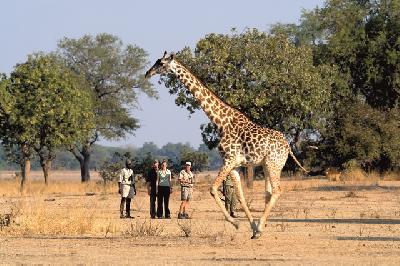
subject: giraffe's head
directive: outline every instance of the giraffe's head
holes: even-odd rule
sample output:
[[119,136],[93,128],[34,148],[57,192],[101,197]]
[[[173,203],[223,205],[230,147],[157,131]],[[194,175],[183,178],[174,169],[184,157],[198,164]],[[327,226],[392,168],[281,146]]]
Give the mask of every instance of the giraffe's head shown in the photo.
[[146,72],[145,77],[148,78],[156,74],[162,74],[166,73],[170,71],[170,64],[174,59],[174,54],[167,56],[167,52],[165,50],[163,57],[157,60],[153,66]]

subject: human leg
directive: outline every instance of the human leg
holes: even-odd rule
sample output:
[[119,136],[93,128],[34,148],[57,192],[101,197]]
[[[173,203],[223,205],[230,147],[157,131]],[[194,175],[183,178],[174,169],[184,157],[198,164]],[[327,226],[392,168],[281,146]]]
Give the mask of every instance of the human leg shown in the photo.
[[163,213],[162,204],[163,206],[163,195],[161,190],[159,186],[157,196],[157,217],[160,218],[162,217]]
[[123,211],[124,211],[124,207],[126,202],[126,198],[125,197],[121,197],[120,206],[120,218],[124,218],[125,217]]
[[156,196],[155,192],[151,191],[149,198],[150,196],[150,214],[151,218],[155,218],[156,214]]
[[165,195],[164,200],[164,206],[165,218],[170,218],[169,202],[170,196],[170,187],[166,187]]
[[126,218],[133,218],[131,215],[131,198],[126,198]]

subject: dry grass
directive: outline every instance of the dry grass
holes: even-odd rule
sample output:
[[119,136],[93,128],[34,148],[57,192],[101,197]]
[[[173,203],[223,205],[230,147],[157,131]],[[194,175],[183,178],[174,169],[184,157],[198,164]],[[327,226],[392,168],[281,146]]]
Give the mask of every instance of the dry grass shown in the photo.
[[[53,182],[46,186],[42,181],[34,180],[36,181],[32,181],[30,185],[27,185],[27,189],[24,195],[29,195],[33,196],[42,195],[69,194],[77,194],[94,193],[103,194],[114,192],[116,191],[116,185],[111,183],[105,184],[99,181],[91,181],[87,183],[82,183],[75,181],[59,181]],[[5,180],[0,180],[0,195],[5,196],[20,196],[21,194],[19,188],[20,188],[20,184],[18,180],[13,180],[7,179]]]
[[[170,201],[172,219],[150,220],[148,196],[145,188],[139,189],[137,198],[133,200],[133,219],[119,219],[119,196],[114,183],[110,185],[108,194],[102,194],[103,188],[101,184],[81,185],[78,178],[74,182],[67,180],[51,183],[52,188],[41,191],[35,188],[30,196],[21,196],[18,192],[8,197],[0,197],[0,210],[5,226],[0,230],[1,256],[5,264],[70,264],[75,261],[85,264],[132,264],[169,264],[173,265],[185,263],[190,264],[289,264],[300,262],[304,264],[374,264],[397,265],[399,260],[399,238],[400,226],[398,222],[400,213],[398,209],[400,182],[390,181],[379,181],[380,187],[364,186],[370,181],[362,181],[359,186],[351,181],[331,182],[322,177],[314,179],[308,177],[302,180],[282,179],[281,185],[286,190],[273,209],[261,240],[250,240],[251,230],[243,212],[238,211],[240,226],[238,231],[225,219],[209,194],[209,184],[202,180],[194,187],[194,193],[201,195],[191,202],[192,220],[177,220],[176,216],[180,203],[179,193],[175,190]],[[254,181],[254,190],[244,189],[251,209],[255,210],[254,217],[259,218],[264,207],[265,183],[261,181]],[[154,256],[154,247],[160,249],[165,256]],[[3,186],[4,182],[0,180],[0,190],[4,193],[9,193]],[[94,196],[87,196],[86,192],[95,192]],[[39,187],[41,180],[32,182]]]
[[400,172],[389,172],[384,174],[382,179],[385,181],[400,181]]
[[[116,191],[116,184],[111,183],[105,185],[101,182],[92,181],[86,184],[81,184],[78,179],[74,181],[70,180],[54,181],[47,186],[40,180],[33,180],[29,194],[22,197],[19,191],[19,183],[15,180],[0,180],[0,193],[5,199],[9,198],[10,201],[3,201],[3,208],[0,208],[0,235],[93,235],[106,237],[113,235],[138,237],[168,235],[168,224],[157,221],[142,219],[133,220],[129,223],[118,218],[117,209],[115,209],[115,216],[111,216],[112,211],[106,208],[115,208],[117,204],[107,204],[112,197],[118,198]],[[211,228],[209,223],[200,222],[196,220],[179,221],[175,228],[176,232],[183,236],[205,238],[219,238],[227,232]],[[296,191],[300,192],[312,188],[331,186],[335,183],[322,179],[289,180],[282,181],[282,187],[284,192]],[[379,176],[375,174],[367,174],[358,170],[345,173],[346,177],[345,181],[340,183],[340,187],[349,184],[368,184],[379,181]],[[202,179],[195,188],[197,196],[196,202],[209,201],[209,184]],[[135,198],[133,206],[138,214],[145,212],[147,216],[148,199],[143,190],[140,194],[145,196]],[[247,199],[248,207],[253,210],[260,210],[260,200],[244,188]],[[310,217],[310,206],[299,209],[297,216]],[[356,191],[350,191],[342,198],[359,198],[363,196]],[[264,191],[264,182],[255,182],[255,191]],[[395,175],[386,175],[385,179],[396,179]],[[282,232],[289,228],[285,225],[279,225]],[[99,206],[108,213],[104,214],[98,211]],[[80,204],[74,205],[78,198]],[[86,196],[94,193],[93,197]],[[58,207],[61,202],[62,207]]]
[[88,208],[82,207],[72,209],[68,211],[57,212],[46,208],[40,201],[35,201],[31,203],[20,203],[16,210],[16,214],[13,219],[14,223],[7,228],[3,233],[10,235],[82,235],[94,232],[94,224],[93,211]]
[[192,220],[181,220],[183,221],[178,220],[178,226],[181,231],[185,237],[189,237],[192,236],[193,231],[192,226]]
[[154,221],[146,219],[144,220],[136,220],[136,222],[131,222],[129,228],[125,231],[125,235],[133,237],[137,237],[156,236],[161,236],[165,229],[165,225],[157,221]]
[[379,174],[375,172],[367,173],[361,169],[357,168],[353,169],[344,171],[341,176],[343,180],[347,183],[350,182],[377,182],[380,180],[380,176]]
[[312,188],[316,188],[327,185],[326,184],[326,180],[316,179],[311,179],[307,180],[289,180],[282,184],[282,188],[283,192],[293,191],[297,191]]

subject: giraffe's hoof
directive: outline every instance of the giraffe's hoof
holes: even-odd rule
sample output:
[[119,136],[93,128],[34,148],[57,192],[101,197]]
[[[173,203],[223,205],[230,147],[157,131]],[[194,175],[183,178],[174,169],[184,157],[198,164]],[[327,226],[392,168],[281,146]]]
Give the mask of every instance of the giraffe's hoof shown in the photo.
[[239,222],[237,221],[233,221],[233,223],[232,223],[235,228],[235,229],[239,229]]
[[261,233],[260,232],[256,232],[256,234],[255,232],[251,238],[252,239],[259,239],[261,237]]

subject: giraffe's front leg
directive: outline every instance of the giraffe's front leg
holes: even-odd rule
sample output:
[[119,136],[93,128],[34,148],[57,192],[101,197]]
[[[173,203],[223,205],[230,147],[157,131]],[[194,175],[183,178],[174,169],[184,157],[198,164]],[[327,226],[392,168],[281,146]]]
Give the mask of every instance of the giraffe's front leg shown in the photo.
[[244,196],[243,191],[240,180],[240,176],[238,172],[236,170],[232,170],[231,173],[232,179],[235,189],[236,194],[239,201],[250,223],[250,225],[253,231],[253,236],[257,230],[258,230],[257,225],[254,220],[250,211],[248,207]]
[[233,219],[227,211],[224,205],[219,197],[218,192],[217,194],[218,189],[229,172],[231,171],[232,167],[228,166],[224,166],[219,172],[217,177],[214,182],[210,190],[211,195],[213,196],[217,204],[220,208],[224,215],[227,221],[229,221],[237,230],[239,227],[239,223]]

